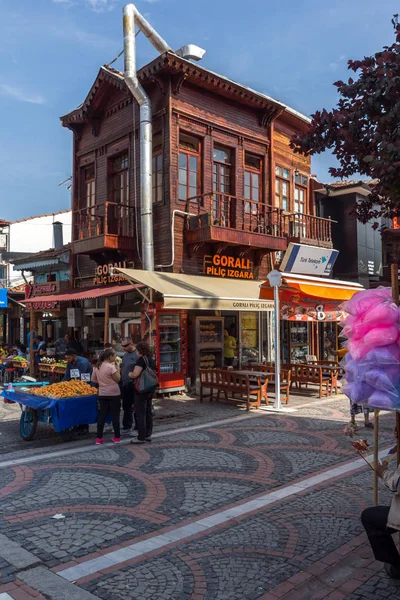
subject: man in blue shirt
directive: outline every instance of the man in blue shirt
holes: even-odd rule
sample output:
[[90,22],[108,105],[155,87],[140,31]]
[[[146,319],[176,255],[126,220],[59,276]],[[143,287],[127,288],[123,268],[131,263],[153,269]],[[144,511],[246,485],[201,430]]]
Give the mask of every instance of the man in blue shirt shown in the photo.
[[67,362],[66,372],[63,381],[69,381],[72,379],[77,379],[85,381],[90,384],[92,372],[93,370],[92,366],[88,360],[82,356],[78,356],[75,349],[70,348],[66,350],[65,355]]

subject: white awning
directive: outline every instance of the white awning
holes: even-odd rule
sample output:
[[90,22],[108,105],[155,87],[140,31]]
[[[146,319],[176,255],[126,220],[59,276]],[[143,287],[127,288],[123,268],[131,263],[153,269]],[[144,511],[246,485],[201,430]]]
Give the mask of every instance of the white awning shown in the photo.
[[250,311],[272,311],[274,307],[273,301],[260,299],[261,286],[262,282],[249,280],[243,281],[235,279],[228,279],[163,272],[153,272],[140,270],[115,268],[114,271],[122,273],[126,279],[135,284],[139,283],[162,294],[164,298],[164,307],[174,309],[219,310]]

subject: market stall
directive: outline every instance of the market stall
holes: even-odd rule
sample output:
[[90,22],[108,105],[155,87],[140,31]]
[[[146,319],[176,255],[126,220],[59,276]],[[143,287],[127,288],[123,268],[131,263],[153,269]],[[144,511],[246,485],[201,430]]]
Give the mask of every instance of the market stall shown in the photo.
[[23,387],[16,390],[4,390],[1,395],[8,400],[19,404],[22,411],[20,421],[20,434],[24,440],[29,441],[33,439],[39,422],[51,424],[66,442],[73,438],[75,426],[97,423],[97,390],[84,382],[71,380],[67,382],[62,382],[36,388]]

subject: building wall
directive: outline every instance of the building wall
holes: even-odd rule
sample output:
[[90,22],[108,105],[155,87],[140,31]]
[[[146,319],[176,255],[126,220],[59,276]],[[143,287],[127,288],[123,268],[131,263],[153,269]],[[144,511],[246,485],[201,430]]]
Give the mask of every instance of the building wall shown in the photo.
[[[72,211],[68,210],[64,212],[28,218],[21,221],[14,222],[10,224],[10,252],[25,252],[34,253],[50,249],[54,247],[53,231],[53,222],[59,221],[63,223],[63,243],[66,244],[71,241],[72,217]],[[14,271],[13,265],[10,265],[10,279],[13,286],[23,281],[20,271]]]

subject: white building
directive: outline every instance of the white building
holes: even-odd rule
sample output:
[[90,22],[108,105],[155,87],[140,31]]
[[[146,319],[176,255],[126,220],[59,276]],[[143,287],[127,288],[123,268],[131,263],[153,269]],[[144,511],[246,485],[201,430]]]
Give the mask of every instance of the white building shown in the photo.
[[[71,243],[72,213],[71,209],[54,213],[30,217],[24,219],[11,222],[9,226],[9,236],[8,249],[9,253],[17,253],[21,252],[34,253],[54,248],[54,230],[53,223],[60,222],[63,224],[63,239],[62,244]],[[9,265],[9,288],[23,282],[20,271],[14,271],[13,265]]]

